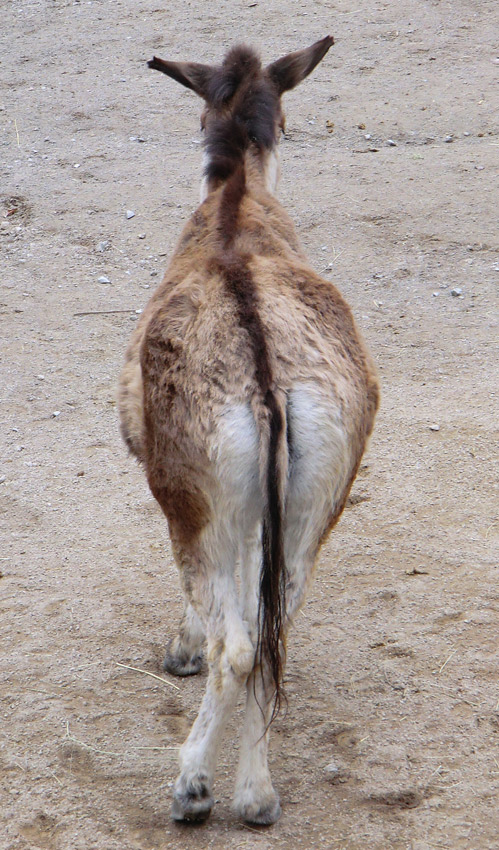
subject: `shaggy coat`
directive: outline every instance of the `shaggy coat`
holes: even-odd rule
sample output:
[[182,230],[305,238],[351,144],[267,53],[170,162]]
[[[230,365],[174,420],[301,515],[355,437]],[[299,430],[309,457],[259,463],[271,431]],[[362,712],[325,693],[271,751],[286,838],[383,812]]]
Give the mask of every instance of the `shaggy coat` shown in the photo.
[[290,219],[273,195],[277,172],[277,141],[283,122],[280,95],[308,76],[334,42],[328,37],[263,69],[256,53],[245,46],[232,49],[220,67],[153,59],[149,64],[201,95],[205,102],[202,124],[206,132],[203,202],[185,226],[163,281],[141,316],[128,349],[119,392],[121,427],[127,446],[143,465],[151,488],[167,519],[186,604],[179,632],[169,645],[164,668],[181,676],[200,671],[203,642],[207,638],[208,682],[199,715],[181,752],[181,771],[174,790],[173,817],[178,820],[201,820],[213,806],[212,785],[220,739],[241,687],[246,686],[247,699],[234,806],[245,821],[272,824],[281,811],[267,766],[268,727],[279,707],[286,631],[303,598],[320,547],[341,514],[373,425],[379,397],[374,367],[348,307],[336,288],[309,268]]

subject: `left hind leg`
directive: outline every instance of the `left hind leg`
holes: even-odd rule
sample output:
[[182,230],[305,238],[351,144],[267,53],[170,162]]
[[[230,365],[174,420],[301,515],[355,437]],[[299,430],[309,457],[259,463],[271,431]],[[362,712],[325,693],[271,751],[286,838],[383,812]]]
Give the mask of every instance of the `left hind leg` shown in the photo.
[[[235,706],[238,694],[254,664],[254,646],[240,613],[234,576],[235,556],[237,549],[225,535],[218,533],[212,537],[208,545],[198,548],[189,565],[185,553],[183,557],[184,568],[188,566],[189,578],[185,583],[191,606],[205,626],[207,639],[208,681],[199,712],[188,737],[180,751],[180,772],[175,784],[172,815],[175,820],[203,820],[208,816],[213,805],[212,787],[218,753],[223,732]],[[217,551],[217,564],[214,565],[210,555]]]

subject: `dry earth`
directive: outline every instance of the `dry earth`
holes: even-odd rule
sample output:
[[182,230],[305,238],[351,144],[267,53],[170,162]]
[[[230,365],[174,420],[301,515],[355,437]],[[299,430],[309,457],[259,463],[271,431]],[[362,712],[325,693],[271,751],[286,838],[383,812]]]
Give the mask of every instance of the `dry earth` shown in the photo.
[[[499,846],[497,499],[494,462],[497,415],[497,302],[493,288],[499,274],[497,203],[497,12],[496,0],[403,0],[224,2],[2,0],[0,40],[0,214],[2,402],[0,604],[0,850],[162,850],[166,848],[326,848],[330,850],[492,850]],[[314,586],[291,639],[287,677],[288,712],[274,724],[271,767],[285,808],[280,823],[263,832],[238,824],[229,807],[238,739],[229,732],[216,787],[218,804],[205,827],[184,829],[169,821],[170,791],[176,769],[175,752],[196,712],[205,677],[177,681],[179,690],[119,664],[159,673],[164,646],[180,614],[180,598],[164,521],[118,437],[114,391],[131,326],[165,267],[181,226],[196,205],[200,167],[199,104],[194,95],[144,67],[153,52],[167,57],[218,61],[228,45],[247,38],[269,60],[329,33],[338,41],[312,77],[287,97],[288,134],[282,145],[283,177],[279,195],[297,224],[313,266],[340,287],[354,309],[379,364],[383,395],[377,427],[348,508],[320,561]]]

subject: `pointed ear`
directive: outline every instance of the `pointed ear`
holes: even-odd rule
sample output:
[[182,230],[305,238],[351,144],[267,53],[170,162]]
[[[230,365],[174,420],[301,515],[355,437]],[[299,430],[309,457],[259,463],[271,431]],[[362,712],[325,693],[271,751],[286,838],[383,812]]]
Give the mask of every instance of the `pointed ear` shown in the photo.
[[207,99],[210,82],[216,70],[208,65],[198,63],[176,62],[163,60],[155,56],[151,61],[148,62],[148,67],[162,72],[191,90],[203,98]]
[[269,65],[266,71],[277,87],[280,95],[293,88],[305,79],[322,59],[334,42],[333,37],[327,36],[323,39],[318,41],[308,48],[290,54]]

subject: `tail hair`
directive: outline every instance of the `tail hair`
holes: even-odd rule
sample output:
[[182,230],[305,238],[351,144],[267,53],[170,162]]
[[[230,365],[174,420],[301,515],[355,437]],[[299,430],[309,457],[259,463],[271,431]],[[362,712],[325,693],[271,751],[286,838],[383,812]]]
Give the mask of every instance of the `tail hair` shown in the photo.
[[283,516],[284,512],[282,479],[284,475],[282,446],[287,446],[288,436],[285,409],[280,404],[273,389],[272,365],[265,330],[259,313],[258,294],[250,266],[250,256],[233,250],[241,204],[247,188],[244,161],[237,161],[237,149],[242,149],[246,137],[243,133],[235,149],[220,149],[223,155],[220,159],[213,158],[220,175],[226,178],[219,209],[218,228],[220,251],[213,264],[213,269],[223,277],[227,291],[234,299],[240,326],[247,332],[254,358],[255,376],[261,398],[268,415],[269,431],[262,529],[262,563],[260,577],[258,617],[258,635],[255,660],[260,666],[263,679],[266,666],[270,669],[274,690],[274,700],[270,724],[278,714],[284,695],[282,684],[284,657],[283,633],[286,614],[286,570],[284,554]]
[[287,575],[284,554],[283,515],[283,506],[280,482],[281,474],[279,459],[279,449],[282,439],[286,439],[286,431],[284,415],[273,392],[269,389],[266,394],[264,401],[270,416],[270,429],[267,468],[267,489],[262,532],[262,564],[260,580],[257,656],[263,676],[264,663],[269,667],[275,691],[273,708],[269,724],[275,719],[285,698],[282,682],[285,657],[284,652],[283,632],[286,614],[286,583]]

